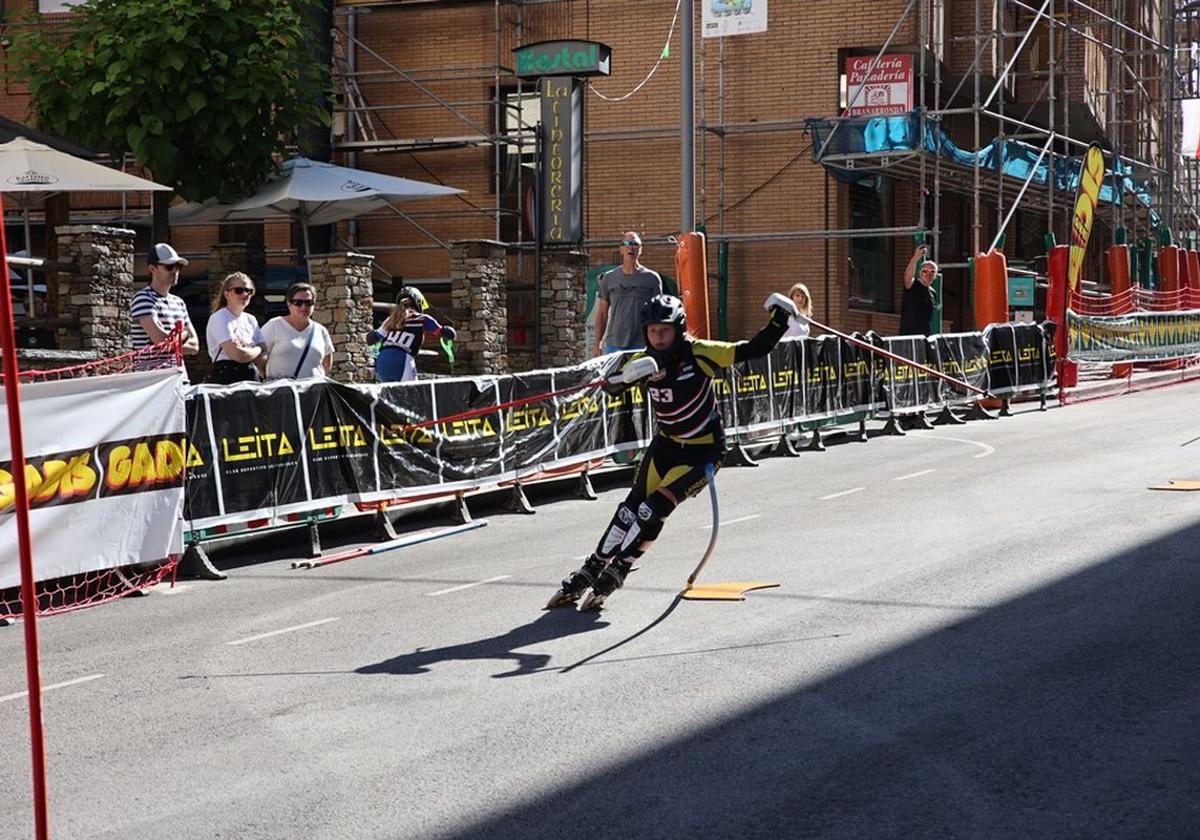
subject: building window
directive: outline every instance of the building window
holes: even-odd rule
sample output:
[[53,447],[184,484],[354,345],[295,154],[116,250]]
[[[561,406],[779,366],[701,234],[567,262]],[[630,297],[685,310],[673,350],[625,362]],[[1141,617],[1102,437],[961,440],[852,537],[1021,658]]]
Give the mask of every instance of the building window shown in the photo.
[[531,183],[536,171],[537,157],[537,135],[541,114],[540,96],[536,88],[523,90],[510,88],[499,91],[501,103],[499,133],[503,138],[501,149],[502,184],[501,191],[505,193],[515,192],[521,183]]
[[[897,281],[894,264],[895,238],[888,236],[860,236],[849,240],[849,301],[851,309],[863,309],[882,312],[894,312],[894,291]],[[894,227],[892,180],[884,177],[876,176],[849,186],[850,227],[857,230]]]

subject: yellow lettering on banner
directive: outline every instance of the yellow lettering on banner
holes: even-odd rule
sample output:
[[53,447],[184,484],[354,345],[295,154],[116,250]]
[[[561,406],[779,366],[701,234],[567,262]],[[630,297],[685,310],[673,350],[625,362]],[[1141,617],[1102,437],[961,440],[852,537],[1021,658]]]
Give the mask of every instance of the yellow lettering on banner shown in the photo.
[[773,373],[773,385],[777,388],[789,388],[796,384],[798,378],[795,369],[787,369],[785,370],[775,370]]
[[187,468],[193,468],[206,466],[198,450],[194,445],[188,442],[188,454],[186,464]]
[[[335,448],[358,448],[366,446],[366,437],[361,427],[356,424],[340,424],[342,425],[320,427],[320,429],[309,428],[309,440],[311,448],[318,451]],[[320,433],[320,439],[316,436]]]

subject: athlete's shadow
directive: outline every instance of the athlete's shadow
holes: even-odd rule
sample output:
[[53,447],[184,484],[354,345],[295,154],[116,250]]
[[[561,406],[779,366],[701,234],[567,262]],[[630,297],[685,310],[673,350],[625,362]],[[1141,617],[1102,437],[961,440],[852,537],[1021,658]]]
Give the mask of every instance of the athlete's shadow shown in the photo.
[[572,609],[558,609],[545,612],[536,620],[495,637],[434,649],[418,648],[413,652],[355,669],[358,674],[416,674],[428,672],[430,666],[441,661],[486,659],[513,660],[516,664],[515,669],[492,675],[497,678],[531,674],[545,668],[552,658],[549,654],[520,653],[520,649],[563,637],[604,628],[609,623],[601,620],[601,613],[595,610],[580,613]]

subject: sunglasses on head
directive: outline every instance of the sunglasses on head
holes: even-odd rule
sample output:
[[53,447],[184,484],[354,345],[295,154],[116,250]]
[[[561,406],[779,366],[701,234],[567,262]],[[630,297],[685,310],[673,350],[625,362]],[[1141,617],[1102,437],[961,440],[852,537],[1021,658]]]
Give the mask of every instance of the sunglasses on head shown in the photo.
[[255,292],[256,289],[244,287],[231,287],[226,290],[241,295],[248,295],[252,296]]
[[640,241],[632,240],[623,240],[622,245],[626,247],[641,247],[642,243]]
[[291,305],[299,307],[311,307],[315,305],[315,300],[311,299],[294,299],[290,301]]

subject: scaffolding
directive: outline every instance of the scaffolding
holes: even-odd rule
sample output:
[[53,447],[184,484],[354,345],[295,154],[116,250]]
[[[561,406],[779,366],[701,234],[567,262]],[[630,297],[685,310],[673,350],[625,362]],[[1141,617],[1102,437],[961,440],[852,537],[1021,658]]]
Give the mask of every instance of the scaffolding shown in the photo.
[[[908,0],[884,44],[856,46],[841,53],[913,55],[916,141],[912,149],[846,150],[835,136],[853,123],[848,101],[834,116],[740,122],[726,119],[726,38],[700,38],[697,67],[697,211],[715,242],[826,241],[928,233],[933,258],[965,256],[937,253],[946,196],[969,205],[969,254],[997,245],[1018,214],[1063,241],[1069,232],[1074,194],[1069,172],[1092,142],[1102,145],[1111,177],[1112,200],[1097,208],[1097,221],[1111,233],[1122,228],[1131,241],[1156,239],[1163,228],[1187,242],[1200,231],[1199,162],[1180,158],[1180,99],[1200,97],[1200,2],[1175,0]],[[465,204],[460,210],[403,214],[429,237],[420,244],[371,246],[378,251],[445,247],[423,224],[465,214],[486,218],[493,238],[507,243],[517,255],[537,251],[522,222],[528,208],[525,188],[513,190],[512,163],[536,149],[535,128],[513,104],[535,91],[507,66],[514,46],[532,40],[576,37],[591,32],[591,0],[491,0],[492,60],[482,65],[415,69],[397,67],[357,35],[358,16],[383,6],[420,5],[385,1],[373,6],[342,5],[337,67],[344,89],[339,118],[346,128],[335,148],[352,157],[364,153],[405,153],[414,156],[456,149],[487,149],[491,156],[492,205]],[[829,177],[826,181],[826,223],[822,229],[728,230],[726,214],[732,205],[726,191],[727,141],[740,135],[763,132],[792,134],[797,154],[784,168],[807,156],[841,174],[880,174],[915,187],[920,205],[910,223],[866,229],[837,227],[830,217]],[[414,115],[433,108],[451,115],[458,131],[435,136],[389,135],[380,116],[390,111]],[[585,132],[587,144],[678,136],[678,121]],[[986,167],[981,149],[1018,149],[1027,159],[1027,174]],[[438,93],[439,84],[487,79],[491,93],[485,98],[454,99]],[[398,81],[418,92],[421,101],[372,105],[373,91]],[[944,152],[950,139],[975,157],[967,163]],[[956,36],[947,24],[948,12],[972,24]],[[613,246],[612,239],[586,239],[583,246]],[[366,57],[373,68],[364,72],[359,63]],[[450,0],[428,0],[431,5],[450,5]],[[709,95],[715,85],[715,114]]]

